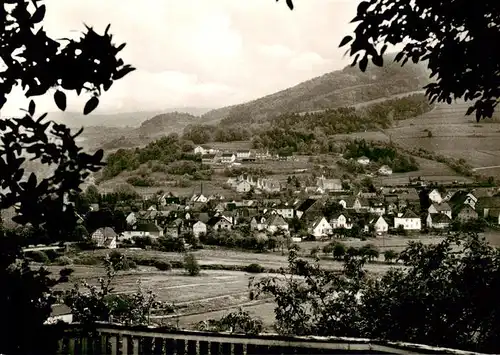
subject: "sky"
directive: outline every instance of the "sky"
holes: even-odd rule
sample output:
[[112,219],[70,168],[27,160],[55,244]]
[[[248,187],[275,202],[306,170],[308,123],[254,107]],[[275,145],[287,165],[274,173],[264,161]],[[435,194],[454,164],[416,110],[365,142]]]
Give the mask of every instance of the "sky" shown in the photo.
[[[159,110],[177,107],[204,107],[215,108],[244,102],[270,94],[349,64],[349,58],[344,57],[345,48],[338,48],[341,39],[352,31],[353,25],[348,24],[356,13],[357,0],[295,0],[295,9],[290,11],[283,0],[165,0],[46,0],[47,11],[44,26],[49,35],[59,38],[75,35],[84,30],[84,23],[93,26],[98,33],[102,33],[109,22],[116,43],[128,43],[120,55],[124,61],[135,66],[137,70],[118,81],[100,99],[101,103],[94,113],[110,113]],[[19,107],[27,108],[27,102],[21,90],[16,90],[8,98],[8,102],[1,112],[3,116],[19,113]],[[39,110],[57,111],[51,95],[34,98]],[[87,96],[68,95],[68,110],[82,111]]]

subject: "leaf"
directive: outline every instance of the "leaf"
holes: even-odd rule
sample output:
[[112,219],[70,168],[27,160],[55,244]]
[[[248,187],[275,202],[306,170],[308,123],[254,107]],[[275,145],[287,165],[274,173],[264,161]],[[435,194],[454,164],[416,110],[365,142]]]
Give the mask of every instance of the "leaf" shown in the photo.
[[105,34],[108,34],[108,32],[110,28],[111,24],[108,24],[105,30]]
[[362,1],[358,6],[357,8],[357,12],[358,16],[366,13],[366,12],[370,5],[370,2],[366,1]]
[[93,97],[89,99],[85,105],[84,109],[83,114],[86,115],[92,112],[97,107],[99,103],[99,99],[95,96],[93,96]]
[[365,72],[368,64],[368,59],[366,55],[360,60],[359,65],[359,67],[362,72]]
[[286,3],[290,9],[291,10],[293,10],[294,6],[292,0],[286,0]]
[[118,80],[122,78],[129,73],[135,70],[135,68],[130,66],[125,66],[125,67],[116,72],[113,76],[113,80]]
[[399,52],[395,57],[394,61],[396,62],[400,62],[404,55],[404,52]]
[[472,106],[468,108],[465,115],[468,116],[472,114],[474,112],[475,108],[476,107]]
[[47,116],[47,113],[42,114],[39,118],[38,118],[36,122],[39,123]]
[[32,116],[34,115],[36,106],[34,101],[32,99],[29,104],[29,106],[28,113]]
[[372,56],[372,60],[373,64],[379,67],[382,67],[383,65],[383,59],[382,55],[374,55],[376,56]]
[[116,48],[116,52],[120,52],[126,45],[126,43],[122,43],[121,45]]
[[349,43],[349,42],[353,40],[353,37],[348,35],[349,36],[345,36],[342,40],[339,45],[339,48],[344,46]]
[[41,22],[45,16],[46,9],[45,5],[42,5],[38,7],[34,13],[31,18],[32,23],[35,24]]
[[57,90],[54,94],[54,100],[57,106],[61,111],[65,111],[67,103],[65,93],[59,90]]

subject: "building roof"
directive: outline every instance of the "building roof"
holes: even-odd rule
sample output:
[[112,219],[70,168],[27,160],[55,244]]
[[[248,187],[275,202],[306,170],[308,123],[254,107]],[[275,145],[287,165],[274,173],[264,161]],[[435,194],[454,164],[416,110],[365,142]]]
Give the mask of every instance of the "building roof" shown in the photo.
[[436,214],[431,214],[431,218],[433,223],[451,223],[451,219],[448,215],[441,213],[434,213]]
[[301,203],[297,209],[299,211],[304,212],[306,211],[314,205],[317,201],[316,199],[312,199],[308,198]]
[[288,223],[284,220],[282,216],[278,215],[274,215],[269,219],[268,224],[270,226],[288,226]]
[[449,204],[445,202],[438,204],[433,204],[437,211],[441,212],[450,211],[451,211],[451,208]]
[[223,152],[222,157],[230,157],[234,156],[234,153],[224,153]]
[[135,229],[136,231],[149,232],[160,232],[161,230],[161,228],[153,223],[139,223]]
[[417,214],[410,209],[407,209],[401,218],[409,219],[420,218]]

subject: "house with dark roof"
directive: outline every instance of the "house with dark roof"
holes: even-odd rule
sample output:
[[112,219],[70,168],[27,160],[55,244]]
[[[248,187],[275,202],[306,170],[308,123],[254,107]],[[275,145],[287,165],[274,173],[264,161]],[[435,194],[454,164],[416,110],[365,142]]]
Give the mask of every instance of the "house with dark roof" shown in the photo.
[[453,217],[461,222],[465,222],[478,219],[479,216],[475,209],[470,206],[469,204],[465,203],[464,204],[458,205],[454,208],[453,209]]
[[401,228],[401,226],[404,230],[411,231],[417,231],[421,230],[421,218],[417,215],[412,210],[408,209],[400,216],[396,216],[394,219],[394,228]]
[[157,225],[153,223],[138,223],[133,226],[127,230],[122,233],[124,239],[130,239],[134,237],[144,237],[157,238],[162,237],[164,233],[162,228]]
[[426,220],[426,224],[428,228],[441,230],[449,228],[452,222],[452,220],[447,214],[441,213],[428,213]]
[[306,198],[296,209],[296,215],[299,219],[302,218],[303,215],[308,212],[317,201],[317,199]]
[[438,213],[447,215],[451,220],[452,216],[452,209],[448,203],[447,202],[443,202],[439,204],[435,203],[431,204],[428,209],[428,213],[432,214],[436,214]]
[[267,221],[267,231],[274,234],[278,231],[283,231],[288,232],[289,227],[288,223],[284,220],[282,216],[277,214],[273,214]]
[[117,235],[114,230],[110,227],[98,228],[91,236],[91,240],[95,242],[97,247],[102,248],[115,249],[117,245]]

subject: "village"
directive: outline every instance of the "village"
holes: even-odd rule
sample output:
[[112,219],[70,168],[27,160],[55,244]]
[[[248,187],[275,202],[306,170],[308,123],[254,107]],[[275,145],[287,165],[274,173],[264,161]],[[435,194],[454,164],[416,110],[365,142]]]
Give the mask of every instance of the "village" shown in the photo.
[[[468,189],[458,188],[445,190],[439,187],[414,186],[413,182],[404,188],[379,187],[376,192],[343,191],[341,180],[318,177],[315,192],[303,198],[268,198],[255,194],[253,198],[248,197],[248,191],[280,191],[280,185],[264,178],[255,178],[249,175],[242,175],[236,178],[229,178],[227,184],[241,194],[241,198],[228,200],[221,195],[205,195],[201,193],[188,197],[178,196],[170,192],[149,196],[143,201],[115,207],[125,212],[127,227],[119,235],[110,227],[100,228],[91,234],[98,247],[114,248],[122,244],[130,244],[135,238],[148,237],[154,240],[163,237],[180,238],[189,235],[199,239],[210,233],[228,233],[238,231],[255,235],[263,241],[274,235],[287,236],[294,242],[309,240],[326,240],[345,237],[366,238],[377,238],[389,235],[445,234],[452,230],[494,227],[500,225],[500,196],[497,188],[482,188]],[[99,206],[94,204],[91,209],[98,212]]]

